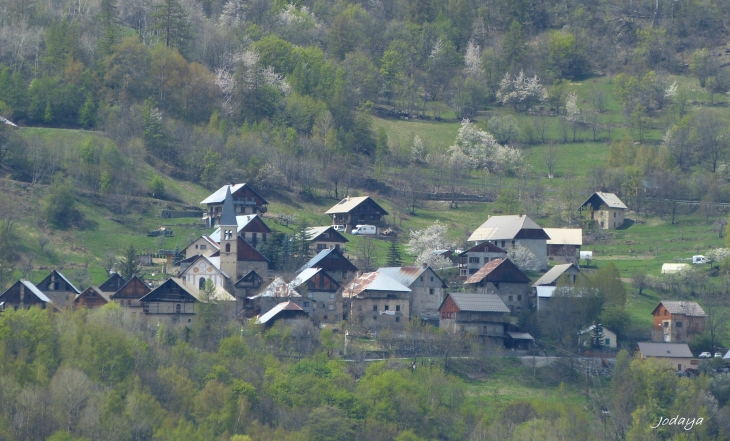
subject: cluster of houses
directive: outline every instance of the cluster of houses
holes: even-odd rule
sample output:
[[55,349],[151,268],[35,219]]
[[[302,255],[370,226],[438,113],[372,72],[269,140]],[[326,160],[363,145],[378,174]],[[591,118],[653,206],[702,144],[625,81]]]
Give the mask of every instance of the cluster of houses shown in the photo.
[[[572,286],[585,276],[577,265],[582,239],[582,229],[550,229],[541,227],[526,215],[490,216],[468,239],[473,247],[454,255],[465,292],[448,292],[447,285],[432,268],[425,265],[380,268],[363,274],[350,260],[343,247],[349,241],[343,234],[364,223],[380,226],[387,212],[370,197],[347,197],[325,213],[332,216],[332,225],[309,228],[305,237],[315,255],[291,276],[270,272],[269,261],[260,250],[273,233],[262,218],[269,203],[248,184],[224,185],[203,201],[206,206],[204,220],[215,232],[200,237],[186,247],[176,275],[153,287],[136,276],[127,281],[116,273],[99,286],[80,291],[58,271],[54,270],[38,284],[21,279],[0,295],[0,308],[27,308],[32,306],[61,308],[98,307],[110,302],[120,304],[129,318],[150,326],[159,324],[191,326],[201,302],[228,302],[240,319],[251,319],[268,327],[278,320],[308,320],[325,327],[345,321],[369,330],[384,326],[399,327],[416,318],[454,332],[469,332],[507,347],[527,349],[533,340],[532,336],[515,326],[515,317],[527,308],[548,309],[557,286]],[[672,350],[666,350],[660,355],[675,360],[679,371],[690,368],[683,345],[704,330],[705,312],[694,302],[663,301],[654,310],[653,343],[643,343],[636,349],[639,356],[655,356],[661,345],[674,345]],[[626,207],[614,194],[595,193],[580,208],[590,212],[588,227],[610,229],[623,225]],[[510,247],[527,247],[537,258],[544,273],[535,283],[506,256]],[[604,347],[616,348],[616,334],[603,327]],[[593,329],[589,328],[583,331],[586,343]],[[205,287],[209,280],[215,286],[212,292]],[[548,260],[559,262],[548,269]]]

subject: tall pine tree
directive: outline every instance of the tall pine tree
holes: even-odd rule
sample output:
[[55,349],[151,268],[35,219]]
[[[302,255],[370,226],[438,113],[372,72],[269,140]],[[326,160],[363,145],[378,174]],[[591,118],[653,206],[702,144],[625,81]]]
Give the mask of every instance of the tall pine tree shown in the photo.
[[190,27],[189,19],[182,5],[176,0],[164,0],[162,3],[154,7],[154,11],[152,17],[153,24],[151,28],[152,32],[169,48],[177,48],[183,55],[188,44],[192,37]]
[[99,52],[104,56],[111,55],[115,46],[119,43],[121,35],[120,29],[118,23],[118,12],[116,0],[101,0],[99,18],[102,29],[102,35],[99,40]]
[[402,266],[402,259],[396,238],[392,238],[389,246],[387,258],[387,266],[392,267],[398,267]]

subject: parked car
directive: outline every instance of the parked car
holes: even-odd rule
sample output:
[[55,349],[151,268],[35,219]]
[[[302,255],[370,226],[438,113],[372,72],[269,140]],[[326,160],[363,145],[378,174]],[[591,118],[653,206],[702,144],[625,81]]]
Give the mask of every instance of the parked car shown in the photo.
[[377,230],[376,226],[370,225],[356,225],[356,228],[352,230],[352,234],[355,235],[375,235],[377,234]]
[[710,352],[703,352],[699,354],[699,358],[711,358],[712,356]]
[[714,358],[722,358],[722,354],[720,352],[716,352],[714,355]]
[[692,257],[692,263],[695,264],[705,264],[711,262],[705,256],[701,255],[696,255]]
[[341,232],[345,232],[346,228],[346,226],[344,225],[333,225],[333,229],[336,231]]

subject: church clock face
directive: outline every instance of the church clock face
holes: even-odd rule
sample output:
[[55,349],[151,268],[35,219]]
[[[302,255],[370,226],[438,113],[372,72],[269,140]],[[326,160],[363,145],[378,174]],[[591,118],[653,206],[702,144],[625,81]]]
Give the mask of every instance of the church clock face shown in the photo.
[[210,273],[214,272],[213,271],[213,269],[214,268],[211,267],[207,268],[207,271]]
[[195,267],[194,266],[193,271],[194,273],[198,273],[199,272],[199,268]]

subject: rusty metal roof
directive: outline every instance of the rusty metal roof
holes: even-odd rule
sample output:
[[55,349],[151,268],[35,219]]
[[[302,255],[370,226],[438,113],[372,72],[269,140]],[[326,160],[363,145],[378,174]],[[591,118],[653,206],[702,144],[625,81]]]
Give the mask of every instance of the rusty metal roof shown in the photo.
[[404,292],[410,292],[412,290],[387,275],[377,272],[370,272],[361,275],[344,288],[343,293],[343,297],[355,297],[364,291],[381,291]]
[[530,279],[510,260],[506,258],[496,258],[486,264],[466,280],[465,284],[477,284],[483,281],[498,282],[529,283]]

